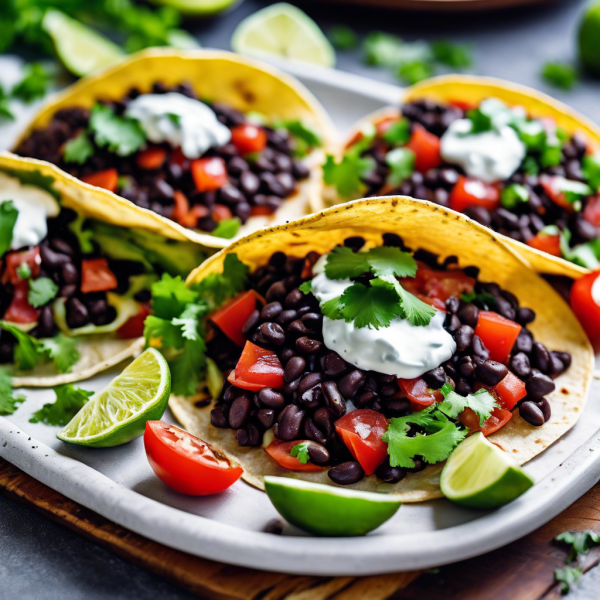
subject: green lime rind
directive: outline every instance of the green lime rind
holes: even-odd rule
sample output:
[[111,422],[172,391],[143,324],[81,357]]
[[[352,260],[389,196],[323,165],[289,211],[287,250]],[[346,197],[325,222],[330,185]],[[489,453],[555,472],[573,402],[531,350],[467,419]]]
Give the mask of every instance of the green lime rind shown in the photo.
[[580,25],[578,38],[580,58],[585,67],[596,74],[600,74],[600,3],[596,2],[590,6],[584,15]]
[[389,495],[338,488],[291,478],[267,476],[264,480],[266,493],[279,513],[290,523],[310,533],[322,536],[339,537],[362,536],[377,528],[392,517],[402,505],[401,501]]
[[91,447],[110,447],[124,444],[143,434],[147,420],[160,420],[167,407],[171,389],[171,378],[169,368],[165,359],[156,349],[148,348],[103,390],[95,394],[89,401],[57,435],[60,440],[79,445]]
[[195,16],[207,16],[216,14],[232,6],[241,0],[150,0],[151,3],[160,6],[168,6],[174,8],[184,15]]
[[479,431],[460,443],[448,460],[442,472],[440,480],[440,488],[445,497],[461,506],[477,509],[488,509],[497,508],[514,500],[534,485],[533,479],[515,463],[513,459],[498,447],[487,440]]

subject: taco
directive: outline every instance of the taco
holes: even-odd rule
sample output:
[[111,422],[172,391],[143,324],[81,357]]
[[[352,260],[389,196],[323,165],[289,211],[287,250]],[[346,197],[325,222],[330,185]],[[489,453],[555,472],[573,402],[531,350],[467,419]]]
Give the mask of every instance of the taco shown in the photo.
[[143,321],[149,310],[151,286],[164,274],[180,279],[185,276],[212,251],[187,240],[180,229],[148,212],[141,211],[123,199],[80,182],[47,163],[3,153],[0,157],[0,366],[9,365],[13,378],[13,385],[45,387],[85,379],[130,357],[142,348]]
[[104,188],[189,229],[192,239],[210,246],[225,247],[228,238],[248,233],[266,225],[289,221],[321,207],[321,166],[325,150],[332,148],[332,125],[318,102],[299,82],[271,67],[227,52],[206,50],[183,53],[171,50],[150,50],[93,76],[80,80],[48,103],[31,123],[16,146],[15,153],[48,161],[86,182]]
[[340,157],[328,157],[324,172],[329,203],[334,203],[362,196],[403,194],[427,200],[462,213],[501,234],[540,272],[565,275],[576,278],[598,266],[600,255],[600,128],[559,102],[534,90],[495,79],[450,75],[425,81],[407,90],[398,108],[388,108],[371,115],[355,128]]
[[[438,483],[443,461],[468,433],[481,431],[522,464],[540,453],[574,425],[584,408],[593,367],[593,353],[579,323],[559,295],[502,240],[473,220],[423,201],[402,197],[388,197],[349,202],[287,225],[254,233],[216,254],[189,275],[187,293],[195,297],[196,315],[202,315],[194,334],[206,343],[197,358],[196,372],[206,372],[206,386],[188,389],[188,397],[174,396],[169,403],[175,416],[189,431],[217,447],[243,466],[245,480],[262,489],[264,475],[290,476],[318,482],[397,494],[405,501],[423,501],[441,496]],[[185,356],[165,344],[168,322],[155,310],[153,329],[147,329],[147,340],[177,362]],[[178,309],[189,316],[193,311],[183,303]],[[177,369],[173,369],[174,388],[179,390]]]

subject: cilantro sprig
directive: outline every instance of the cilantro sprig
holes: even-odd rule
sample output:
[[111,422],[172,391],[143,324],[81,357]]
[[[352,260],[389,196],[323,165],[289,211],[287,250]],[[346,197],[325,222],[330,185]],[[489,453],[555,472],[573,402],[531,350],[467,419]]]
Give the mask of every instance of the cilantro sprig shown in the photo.
[[53,388],[57,399],[52,403],[44,404],[42,408],[35,412],[30,419],[30,423],[43,423],[47,425],[58,426],[65,426],[79,411],[88,401],[94,392],[75,387],[71,384],[66,384]]
[[290,456],[295,457],[299,460],[300,463],[305,464],[309,463],[310,457],[308,451],[309,446],[309,442],[303,442],[296,445],[292,448],[290,452]]
[[482,425],[491,415],[494,410],[499,406],[496,400],[492,394],[483,388],[474,393],[463,396],[454,391],[449,383],[445,383],[441,389],[444,399],[438,406],[438,410],[442,412],[449,418],[456,419],[461,412],[466,408],[472,409],[479,418],[479,424]]
[[9,200],[0,202],[0,257],[9,249],[12,242],[14,227],[16,223],[19,213],[12,200]]
[[21,403],[26,399],[22,394],[15,395],[12,386],[12,379],[7,369],[0,369],[0,416],[5,416],[13,414]]

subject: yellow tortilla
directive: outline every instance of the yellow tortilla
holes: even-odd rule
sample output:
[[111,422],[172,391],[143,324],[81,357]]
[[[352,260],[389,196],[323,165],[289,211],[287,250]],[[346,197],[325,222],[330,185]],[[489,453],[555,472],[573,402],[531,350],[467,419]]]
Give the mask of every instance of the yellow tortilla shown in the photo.
[[[154,213],[140,209],[124,199],[99,188],[85,184],[48,163],[31,159],[24,159],[3,151],[0,155],[0,171],[13,175],[32,174],[31,185],[51,186],[52,190],[60,196],[60,202],[63,207],[69,208],[86,217],[92,218],[120,227],[142,229],[157,233],[169,238],[185,242],[189,240],[183,229],[174,223],[160,217]],[[51,363],[41,364],[31,371],[16,372],[13,382],[13,386],[51,387],[57,385],[86,379],[133,356],[143,348],[143,339],[121,340],[110,334],[88,336],[80,336],[78,347],[80,358],[69,373],[58,374]],[[214,252],[214,249],[206,248],[207,253]]]
[[[300,119],[320,133],[323,141],[323,147],[315,150],[304,160],[312,173],[308,180],[300,182],[297,193],[285,201],[275,215],[251,217],[240,230],[240,237],[262,227],[290,221],[322,207],[321,193],[322,189],[321,166],[325,153],[333,148],[336,141],[333,126],[325,111],[308,90],[293,78],[270,66],[229,52],[213,50],[181,51],[170,49],[152,49],[140,53],[105,70],[80,80],[55,96],[43,107],[17,141],[15,148],[35,130],[46,126],[58,110],[76,106],[90,108],[100,100],[119,100],[134,86],[144,93],[150,91],[154,83],[161,82],[168,86],[188,81],[201,98],[224,102],[241,112],[257,111],[269,117],[287,119]],[[209,247],[224,248],[231,241],[178,226],[185,238]]]
[[[399,234],[408,246],[415,249],[421,248],[444,256],[457,255],[460,267],[475,265],[481,269],[480,280],[498,283],[503,288],[515,294],[522,306],[531,307],[538,314],[530,328],[536,339],[552,350],[568,351],[572,356],[572,366],[556,380],[556,390],[548,396],[552,409],[551,420],[540,428],[532,427],[523,420],[516,411],[511,421],[499,432],[490,436],[490,440],[499,445],[520,463],[530,460],[559,438],[575,424],[584,408],[592,375],[594,356],[590,345],[579,323],[567,305],[548,283],[535,273],[504,238],[462,215],[427,202],[405,197],[394,196],[361,200],[339,205],[287,225],[256,232],[214,255],[189,275],[188,284],[200,281],[212,272],[221,272],[226,254],[237,253],[239,258],[253,269],[265,264],[273,252],[282,251],[289,255],[304,257],[308,251],[327,252],[349,236],[360,235],[373,245],[381,245],[382,233],[391,232]],[[186,429],[218,447],[241,464],[245,470],[244,477],[251,484],[263,489],[262,479],[266,474],[294,477],[334,485],[325,473],[296,473],[280,468],[262,449],[238,447],[233,430],[215,429],[210,423],[211,405],[173,396],[169,406]],[[422,501],[440,497],[439,480],[442,465],[433,465],[418,473],[409,475],[397,484],[382,484],[373,475],[350,487],[358,489],[393,493],[406,502]]]
[[[588,119],[564,104],[547,95],[527,87],[493,78],[462,75],[447,75],[426,80],[406,89],[403,95],[399,99],[399,103],[414,101],[420,99],[429,99],[442,104],[455,101],[477,104],[489,97],[495,97],[512,106],[523,106],[530,117],[537,118],[552,117],[558,125],[572,135],[577,132],[584,134],[593,148],[600,149],[600,128]],[[552,256],[508,237],[500,236],[527,260],[536,271],[543,273],[568,276],[576,279],[589,272],[586,268],[574,264],[562,258]],[[354,128],[347,140],[351,140],[362,124],[369,122],[375,123],[386,117],[399,114],[399,108],[388,108],[374,113],[366,117]],[[329,186],[324,193],[328,204],[344,201]]]

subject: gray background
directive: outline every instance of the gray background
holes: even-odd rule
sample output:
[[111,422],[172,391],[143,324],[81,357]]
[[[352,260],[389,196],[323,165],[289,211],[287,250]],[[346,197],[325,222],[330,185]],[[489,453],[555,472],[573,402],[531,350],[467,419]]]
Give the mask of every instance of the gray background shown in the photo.
[[[364,34],[375,29],[398,34],[406,40],[445,38],[474,45],[474,73],[499,77],[528,85],[552,94],[594,120],[600,123],[600,81],[584,78],[574,90],[564,93],[547,86],[538,75],[545,60],[570,61],[576,59],[575,42],[578,19],[586,0],[568,0],[530,8],[474,14],[434,15],[359,8],[349,5],[324,3],[318,1],[298,3],[325,30],[335,24],[347,24]],[[154,598],[165,600],[185,600],[193,596],[119,558],[93,543],[46,519],[32,509],[0,497],[0,600],[72,600],[79,599],[144,600]],[[205,47],[228,48],[232,32],[243,18],[269,3],[248,0],[232,10],[210,21],[192,23],[190,27]],[[359,51],[338,53],[338,68],[392,83],[398,83],[393,73],[363,65]],[[600,581],[600,569],[597,568],[584,577],[580,586],[568,596],[574,600],[595,599]]]

